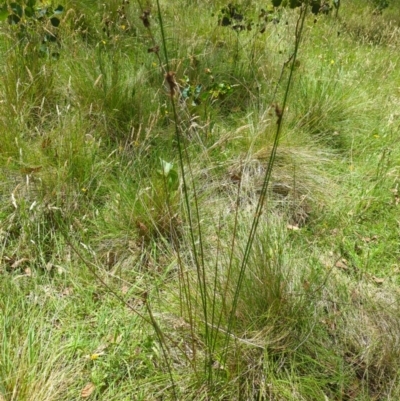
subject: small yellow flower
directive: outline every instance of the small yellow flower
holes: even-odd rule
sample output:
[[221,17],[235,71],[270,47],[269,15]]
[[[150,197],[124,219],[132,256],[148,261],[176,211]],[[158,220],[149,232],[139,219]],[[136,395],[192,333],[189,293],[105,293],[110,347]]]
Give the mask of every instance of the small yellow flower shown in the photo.
[[81,187],[81,191],[85,193],[86,191],[87,193],[87,188],[83,187],[82,189]]
[[331,65],[335,64],[335,62],[336,61],[332,60],[330,62]]
[[102,356],[106,354],[103,352],[95,352],[95,353],[88,355],[85,356],[85,360],[86,359],[94,361],[97,360]]

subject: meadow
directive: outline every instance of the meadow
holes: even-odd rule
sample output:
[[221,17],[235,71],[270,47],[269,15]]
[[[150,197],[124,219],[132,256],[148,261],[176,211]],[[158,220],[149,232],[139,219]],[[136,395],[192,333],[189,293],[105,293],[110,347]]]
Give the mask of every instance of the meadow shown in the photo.
[[0,349],[0,401],[147,400],[399,401],[400,395],[400,0],[332,0],[331,11],[315,13],[314,3],[292,8],[284,4],[273,8],[275,1],[227,0],[110,0],[104,3],[87,0],[25,0],[0,4]]

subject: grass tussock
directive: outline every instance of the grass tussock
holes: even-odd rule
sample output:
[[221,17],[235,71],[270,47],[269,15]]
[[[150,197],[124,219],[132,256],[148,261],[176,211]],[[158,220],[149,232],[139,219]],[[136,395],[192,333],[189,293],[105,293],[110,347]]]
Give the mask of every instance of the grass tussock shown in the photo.
[[0,239],[0,400],[68,401],[72,399],[125,400],[396,400],[400,397],[399,375],[399,209],[398,125],[400,98],[396,85],[399,80],[397,1],[391,0],[388,8],[377,10],[373,3],[345,2],[337,12],[314,15],[304,8],[260,6],[240,1],[235,3],[182,1],[146,3],[113,0],[103,5],[73,0],[45,7],[34,2],[10,3],[0,11],[0,46],[4,55],[0,63]]

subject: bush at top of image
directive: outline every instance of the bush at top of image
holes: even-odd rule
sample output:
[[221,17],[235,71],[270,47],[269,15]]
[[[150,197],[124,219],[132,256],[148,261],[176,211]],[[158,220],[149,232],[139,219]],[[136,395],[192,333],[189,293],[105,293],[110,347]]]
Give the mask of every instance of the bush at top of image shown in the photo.
[[[323,14],[327,14],[334,8],[338,9],[340,6],[340,0],[309,0],[308,3],[311,7],[312,14],[317,14],[321,13]],[[304,0],[271,0],[273,6],[276,7],[281,7],[279,6],[285,7],[296,8],[307,2]]]
[[[50,51],[52,43],[58,43],[57,29],[61,24],[60,16],[64,11],[64,7],[60,5],[56,7],[49,5],[38,4],[35,0],[28,0],[24,1],[3,3],[0,7],[0,21],[3,22],[7,21],[10,26],[13,27],[13,32],[17,40],[23,45],[36,40],[40,41],[39,51],[44,55],[50,56],[54,58],[58,58],[60,53]],[[39,38],[35,37],[39,34]]]

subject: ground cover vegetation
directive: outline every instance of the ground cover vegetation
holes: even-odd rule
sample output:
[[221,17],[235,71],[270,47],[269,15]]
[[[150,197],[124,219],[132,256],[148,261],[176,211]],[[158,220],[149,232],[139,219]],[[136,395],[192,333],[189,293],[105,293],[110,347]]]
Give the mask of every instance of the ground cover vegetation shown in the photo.
[[158,1],[112,0],[105,2],[63,0],[54,3],[30,0],[3,3],[0,8],[0,134],[0,401],[141,400],[400,400],[400,196],[399,192],[400,56],[400,2],[395,0],[289,1],[162,0]]

